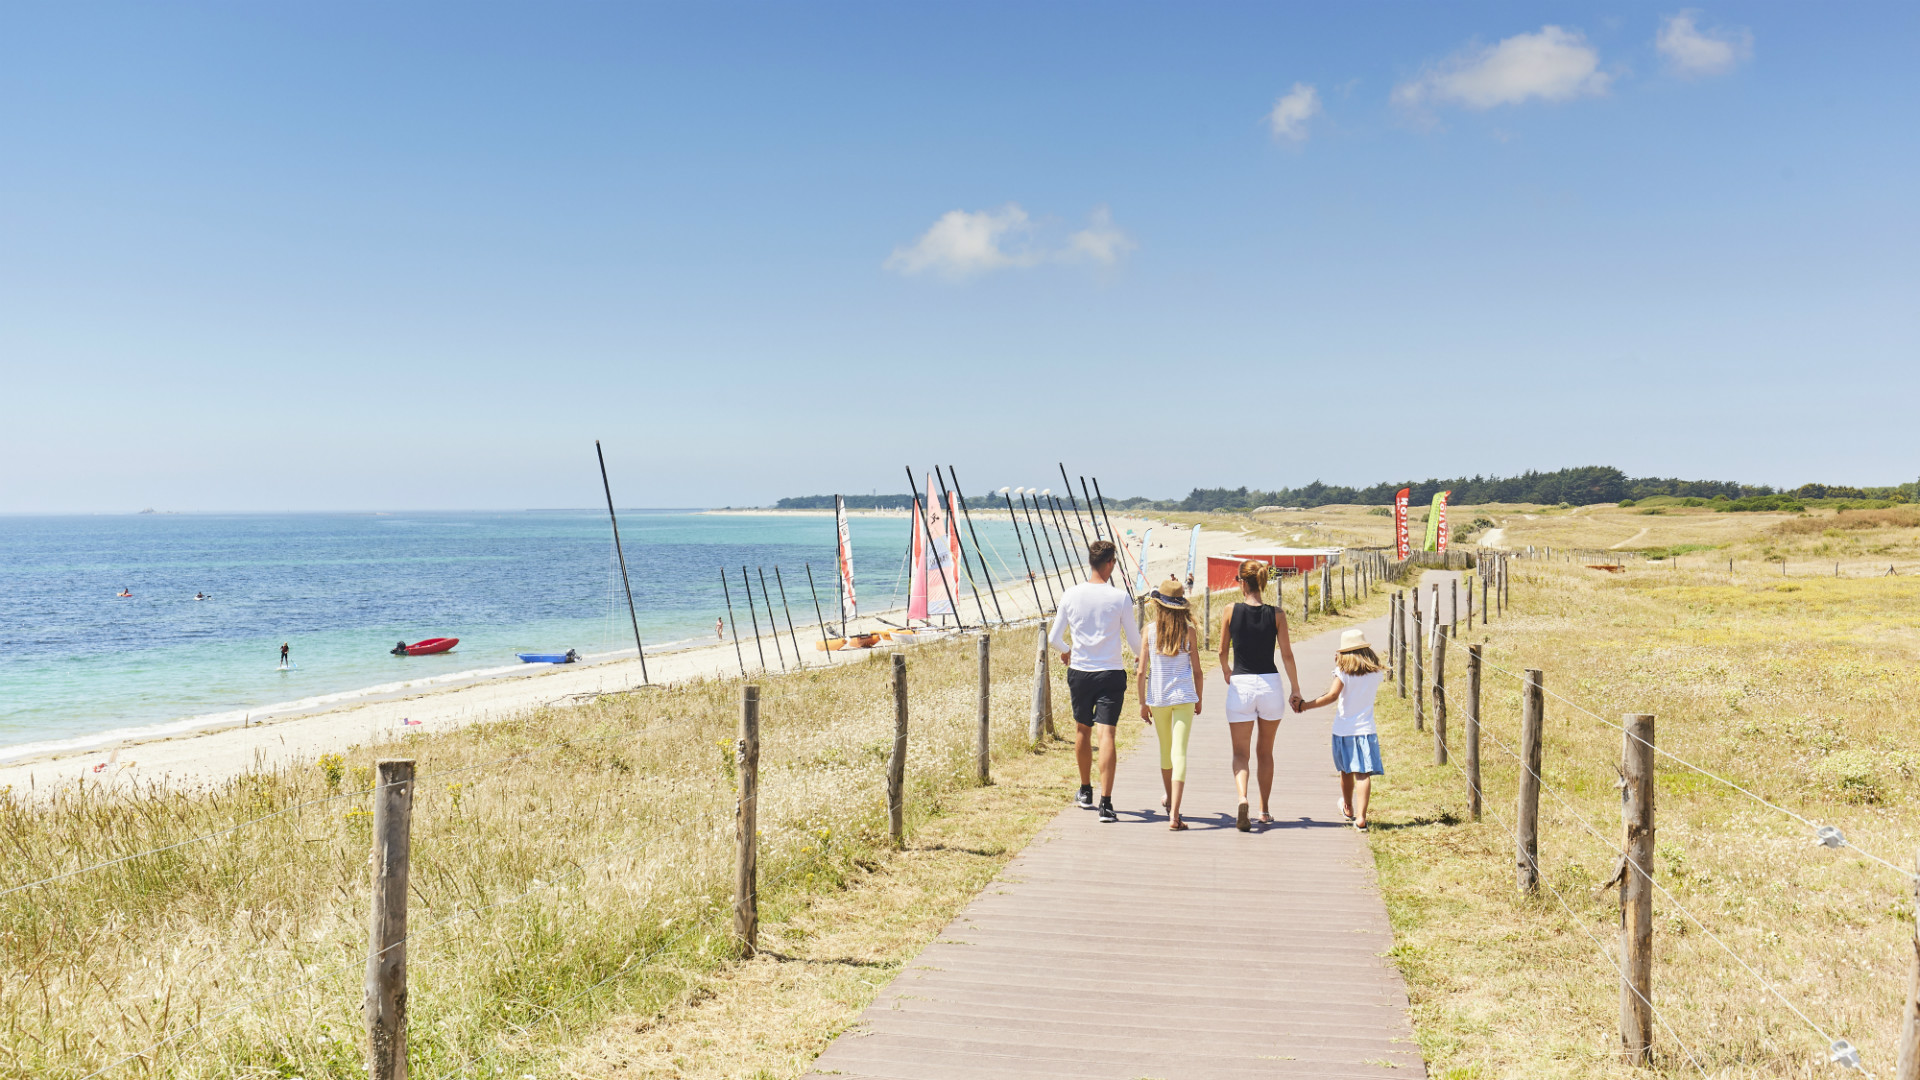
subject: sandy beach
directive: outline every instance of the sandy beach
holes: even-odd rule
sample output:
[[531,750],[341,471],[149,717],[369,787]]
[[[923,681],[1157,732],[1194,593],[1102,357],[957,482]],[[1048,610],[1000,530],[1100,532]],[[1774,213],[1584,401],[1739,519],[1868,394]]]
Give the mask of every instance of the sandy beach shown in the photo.
[[[640,664],[631,648],[571,665],[494,669],[478,675],[387,686],[319,707],[258,710],[239,724],[224,720],[212,726],[21,758],[0,766],[0,785],[27,797],[68,784],[119,789],[156,782],[182,788],[208,787],[245,773],[305,764],[322,754],[394,739],[406,733],[433,734],[543,706],[567,707],[593,695],[628,691],[643,684]],[[741,675],[776,674],[793,665],[796,635],[804,665],[861,662],[876,649],[828,653],[821,649],[818,624],[809,623],[790,635],[740,638],[738,654],[730,634],[725,643],[646,655],[647,681],[658,684]],[[1062,579],[1049,574],[1041,581],[1006,583],[977,603],[963,576],[960,607],[975,623],[982,603],[993,621],[1033,620],[1062,587]],[[1118,531],[1154,529],[1146,574],[1154,582],[1185,571],[1189,529],[1146,518],[1115,516]],[[1225,553],[1247,544],[1245,533],[1205,529],[1200,538],[1200,556]],[[854,632],[876,632],[905,622],[903,608],[862,615],[850,625]],[[813,514],[804,511],[720,511],[726,513]]]

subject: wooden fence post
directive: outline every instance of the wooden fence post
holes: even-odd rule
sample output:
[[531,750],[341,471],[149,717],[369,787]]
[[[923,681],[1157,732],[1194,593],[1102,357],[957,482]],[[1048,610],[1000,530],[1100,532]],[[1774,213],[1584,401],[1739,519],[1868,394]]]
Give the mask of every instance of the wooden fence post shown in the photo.
[[1396,594],[1395,626],[1399,630],[1396,647],[1397,652],[1396,671],[1398,695],[1404,700],[1407,696],[1407,638],[1406,627],[1407,617],[1405,597],[1405,590],[1399,590]]
[[1488,625],[1488,612],[1489,580],[1486,576],[1481,581],[1481,600],[1480,604],[1481,624],[1484,627]]
[[1044,619],[1041,623],[1036,657],[1030,721],[1030,742],[1036,746],[1040,744],[1045,734],[1051,730],[1050,669],[1048,633]]
[[1537,892],[1539,879],[1538,858],[1538,816],[1544,699],[1542,671],[1527,668],[1523,687],[1521,749],[1521,771],[1518,782],[1517,835],[1518,842],[1517,861],[1518,884],[1522,891],[1531,894]]
[[376,784],[373,794],[373,843],[370,938],[365,983],[365,1021],[368,1038],[370,1080],[406,1080],[408,1075],[406,950],[410,864],[410,826],[415,770],[415,761],[389,759],[376,762]]
[[1620,890],[1622,977],[1620,997],[1620,1031],[1624,1053],[1631,1064],[1651,1064],[1652,1018],[1652,948],[1653,888],[1650,877],[1655,847],[1654,741],[1655,731],[1653,715],[1628,714],[1623,717],[1622,794],[1624,857]]
[[1449,630],[1451,634],[1457,635],[1459,620],[1459,579],[1456,575],[1450,582],[1450,609]]
[[1426,699],[1423,614],[1420,609],[1416,589],[1412,626],[1411,642],[1414,680],[1415,725],[1417,731],[1425,729],[1425,703]]
[[760,686],[746,684],[742,689],[740,725],[736,748],[738,795],[736,811],[736,873],[734,907],[734,928],[742,959],[754,956],[757,950],[757,810],[759,740]]
[[1466,621],[1470,633],[1474,618],[1474,593],[1473,584],[1470,579],[1465,590],[1467,616]]
[[1433,750],[1435,766],[1448,764],[1448,751],[1446,739],[1447,711],[1447,700],[1445,686],[1445,672],[1446,652],[1450,630],[1444,623],[1435,627],[1433,642]]
[[895,710],[894,741],[887,768],[887,792],[890,838],[895,847],[901,847],[904,842],[904,787],[908,726],[907,676],[905,656],[896,652],[893,656],[893,690]]
[[[1910,928],[1911,960],[1909,982],[1898,1052],[1895,1080],[1920,1080],[1920,873],[1916,873],[1913,883],[1913,903]],[[1920,872],[1920,850],[1916,850],[1915,869]]]
[[978,638],[978,702],[977,707],[978,747],[977,754],[979,783],[984,786],[992,783],[990,744],[991,739],[990,704],[991,671],[990,664],[990,635],[983,632]]
[[1466,772],[1469,785],[1469,803],[1472,819],[1478,823],[1482,818],[1482,792],[1480,758],[1481,728],[1481,645],[1472,643],[1468,648],[1468,677],[1466,731]]

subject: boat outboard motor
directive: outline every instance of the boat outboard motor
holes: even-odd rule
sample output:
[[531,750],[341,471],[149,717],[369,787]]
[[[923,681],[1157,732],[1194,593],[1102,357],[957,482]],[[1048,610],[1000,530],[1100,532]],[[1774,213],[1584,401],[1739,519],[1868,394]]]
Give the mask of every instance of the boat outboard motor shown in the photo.
[[406,655],[407,645],[404,641],[399,641],[391,652],[391,655],[400,656]]

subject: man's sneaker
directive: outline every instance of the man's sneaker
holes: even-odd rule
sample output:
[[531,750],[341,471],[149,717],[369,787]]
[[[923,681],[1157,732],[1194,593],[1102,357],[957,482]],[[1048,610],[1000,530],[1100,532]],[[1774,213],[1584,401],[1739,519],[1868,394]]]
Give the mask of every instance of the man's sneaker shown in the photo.
[[1082,809],[1093,809],[1095,804],[1092,785],[1082,785],[1079,789],[1075,801],[1076,806]]
[[1099,820],[1103,823],[1114,823],[1120,821],[1112,806],[1110,797],[1103,797],[1100,802],[1099,809]]

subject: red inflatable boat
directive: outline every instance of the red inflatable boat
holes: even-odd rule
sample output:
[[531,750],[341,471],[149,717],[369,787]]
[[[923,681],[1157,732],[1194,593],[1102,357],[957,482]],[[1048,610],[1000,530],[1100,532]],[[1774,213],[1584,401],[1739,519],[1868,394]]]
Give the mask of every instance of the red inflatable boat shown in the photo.
[[411,645],[401,642],[391,651],[392,655],[420,656],[448,652],[460,642],[458,638],[441,637],[425,639]]

